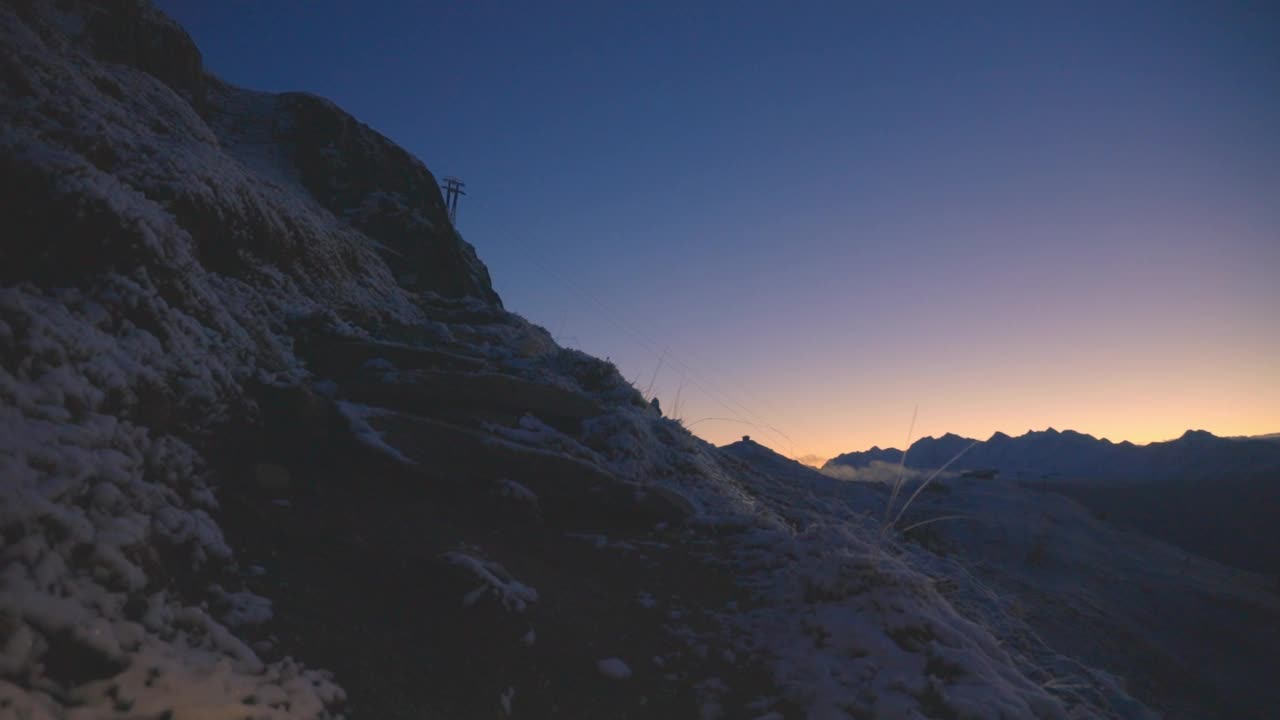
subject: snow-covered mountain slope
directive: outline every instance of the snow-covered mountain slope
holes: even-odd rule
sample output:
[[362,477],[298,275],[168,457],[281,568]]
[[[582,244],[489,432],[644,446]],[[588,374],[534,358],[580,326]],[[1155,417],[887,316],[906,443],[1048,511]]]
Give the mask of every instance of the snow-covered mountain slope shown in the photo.
[[765,467],[710,447],[652,409],[610,364],[555,345],[545,331],[502,309],[475,254],[448,225],[433,178],[420,163],[323,100],[299,95],[270,96],[232,88],[206,73],[186,33],[144,2],[21,0],[0,9],[0,370],[0,715],[22,718],[614,717],[1003,718],[1150,717],[1119,680],[1046,643],[961,565],[880,533],[877,491],[779,465]]
[[1127,680],[1130,691],[1169,718],[1266,717],[1280,704],[1280,696],[1271,680],[1280,669],[1280,595],[1274,577],[1245,572],[1183,551],[1140,533],[1099,520],[1085,508],[1053,492],[1033,490],[1009,481],[962,478],[946,481],[939,492],[923,494],[905,519],[909,523],[936,517],[959,516],[922,527],[907,536],[937,553],[956,558],[1055,649]]
[[[1271,681],[1280,671],[1280,591],[1274,578],[1235,569],[1188,553],[1137,532],[1112,525],[1063,496],[1010,481],[949,476],[934,480],[910,506],[899,524],[908,530],[901,538],[904,556],[942,584],[957,582],[970,591],[976,590],[1026,624],[1019,631],[1093,668],[1124,678],[1132,693],[1169,718],[1268,717],[1280,703],[1280,692]],[[793,466],[788,474],[799,484],[815,473],[752,443],[736,443],[723,450],[760,468]],[[865,495],[870,483],[880,494],[870,510],[880,511],[889,494],[880,483],[846,482]],[[1054,686],[1074,685],[1074,670],[1060,665]],[[824,487],[824,480],[810,477],[807,486]],[[919,481],[908,484],[902,498],[913,492]]]

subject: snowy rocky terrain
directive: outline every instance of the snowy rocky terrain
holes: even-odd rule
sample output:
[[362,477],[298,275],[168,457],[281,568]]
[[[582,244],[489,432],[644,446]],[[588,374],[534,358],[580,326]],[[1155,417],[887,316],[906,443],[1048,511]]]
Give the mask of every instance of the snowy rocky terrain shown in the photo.
[[[230,87],[205,71],[198,49],[178,26],[142,1],[17,0],[0,4],[0,708],[5,718],[987,718],[1264,717],[1274,641],[1260,631],[1280,625],[1279,597],[1256,576],[1228,570],[1097,522],[1066,501],[993,486],[951,493],[964,513],[1008,507],[987,525],[884,526],[885,488],[824,477],[753,445],[717,450],[657,413],[608,363],[556,345],[544,330],[503,309],[475,252],[449,225],[433,175],[417,160],[325,100],[302,94],[268,95]],[[1200,644],[1185,616],[1226,597],[1241,613],[1211,612],[1195,631],[1218,635]],[[926,492],[912,513],[954,511]]]
[[[1166,717],[1268,717],[1280,703],[1280,692],[1271,680],[1280,669],[1280,626],[1277,622],[1280,593],[1275,577],[1251,573],[1200,557],[1096,517],[1091,511],[1056,492],[1008,480],[967,477],[945,472],[926,485],[901,518],[903,545],[919,551],[921,565],[944,564],[928,572],[946,582],[956,581],[947,564],[971,585],[1024,621],[1035,638],[1079,661],[1124,677],[1132,693],[1147,700]],[[757,445],[739,442],[724,451],[776,467],[790,462]],[[902,495],[911,496],[929,475],[909,473]],[[850,481],[851,485],[886,487],[881,483]],[[795,474],[817,474],[796,464]]]

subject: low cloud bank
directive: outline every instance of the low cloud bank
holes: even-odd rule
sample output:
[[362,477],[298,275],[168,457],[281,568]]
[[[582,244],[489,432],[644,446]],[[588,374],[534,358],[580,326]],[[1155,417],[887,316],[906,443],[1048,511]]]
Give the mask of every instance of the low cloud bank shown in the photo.
[[918,480],[925,480],[928,476],[929,472],[908,468],[900,468],[899,464],[880,461],[872,461],[868,466],[860,468],[844,465],[828,465],[820,469],[821,474],[843,480],[892,484],[901,476],[905,482],[909,483]]

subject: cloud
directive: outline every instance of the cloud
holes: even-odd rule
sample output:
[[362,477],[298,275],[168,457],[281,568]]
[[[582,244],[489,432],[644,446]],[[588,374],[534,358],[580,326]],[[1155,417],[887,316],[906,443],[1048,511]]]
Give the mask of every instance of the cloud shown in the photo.
[[930,473],[910,468],[904,468],[900,469],[898,464],[881,461],[872,461],[868,466],[860,468],[844,465],[836,465],[825,467],[821,471],[824,475],[843,480],[891,484],[897,481],[900,473],[905,483],[925,479]]
[[828,459],[814,454],[805,454],[807,455],[798,456],[792,459],[803,464],[817,468],[821,468]]

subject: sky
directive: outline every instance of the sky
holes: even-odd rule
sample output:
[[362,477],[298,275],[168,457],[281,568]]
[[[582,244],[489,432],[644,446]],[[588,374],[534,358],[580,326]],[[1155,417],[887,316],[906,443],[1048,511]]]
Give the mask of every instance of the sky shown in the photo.
[[721,445],[745,434],[788,455],[809,460],[949,431],[978,438],[1052,427],[1142,443],[1176,437],[1189,427],[1235,436],[1280,431],[1280,6],[1265,2],[830,2],[503,2],[162,0],[157,4],[188,28],[213,73],[246,88],[322,94],[421,158],[437,176],[455,175],[467,183],[456,224],[486,262],[507,308],[548,329],[562,343],[612,360],[629,379],[700,436]]

